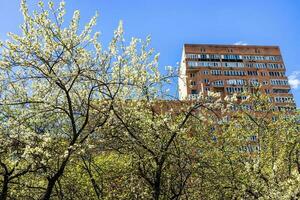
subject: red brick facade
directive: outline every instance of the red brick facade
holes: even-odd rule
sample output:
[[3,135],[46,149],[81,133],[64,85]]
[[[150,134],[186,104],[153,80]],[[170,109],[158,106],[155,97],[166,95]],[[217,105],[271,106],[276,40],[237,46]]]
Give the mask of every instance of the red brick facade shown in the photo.
[[207,94],[208,91],[220,92],[223,96],[235,93],[241,94],[245,90],[252,92],[258,88],[260,92],[270,95],[270,101],[275,103],[277,110],[295,108],[293,96],[290,92],[290,88],[286,74],[285,76],[286,69],[278,46],[265,46],[219,45],[185,44],[183,51],[180,69],[179,88],[179,93],[180,99],[195,98],[200,94]]

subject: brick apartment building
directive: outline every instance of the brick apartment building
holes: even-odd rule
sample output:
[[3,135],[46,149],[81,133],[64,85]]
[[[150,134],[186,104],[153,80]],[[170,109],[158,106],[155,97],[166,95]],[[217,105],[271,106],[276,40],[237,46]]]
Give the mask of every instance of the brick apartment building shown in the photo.
[[[291,89],[286,74],[286,69],[278,46],[270,46],[216,45],[192,44],[184,44],[180,67],[179,88],[179,99],[191,99],[196,98],[200,94],[207,94],[208,91],[220,92],[223,97],[235,93],[241,94],[245,90],[253,92],[259,88],[260,92],[269,95],[269,100],[274,103],[277,110],[286,110],[295,109],[296,106],[292,95],[290,91]],[[241,95],[240,98],[246,98]]]

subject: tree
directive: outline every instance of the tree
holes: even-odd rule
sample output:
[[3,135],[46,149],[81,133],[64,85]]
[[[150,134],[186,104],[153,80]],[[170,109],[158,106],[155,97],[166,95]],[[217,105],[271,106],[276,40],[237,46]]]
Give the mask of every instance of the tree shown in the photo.
[[[199,162],[199,173],[201,196],[205,199],[298,199],[300,192],[299,182],[300,178],[299,163],[299,123],[297,123],[298,114],[291,112],[279,112],[273,110],[273,105],[267,101],[269,97],[257,94],[250,95],[247,101],[239,103],[231,103],[235,111],[226,110],[226,116],[230,116],[230,119],[215,126],[213,130],[214,141],[205,141],[205,138],[209,138],[209,134],[205,133],[199,134],[197,139],[199,147],[202,151]],[[245,109],[245,105],[250,105],[251,110]]]
[[146,197],[150,199],[177,199],[188,198],[196,190],[190,182],[195,172],[197,157],[195,150],[197,150],[193,140],[193,123],[197,123],[200,126],[205,126],[206,120],[204,114],[212,118],[216,117],[213,110],[220,106],[218,103],[213,103],[219,96],[212,96],[205,98],[193,102],[165,101],[153,98],[142,101],[127,101],[120,104],[116,104],[113,108],[114,115],[104,127],[109,132],[104,139],[108,144],[105,146],[109,146],[122,154],[129,155],[132,159],[133,173],[142,180],[142,185],[148,193]]
[[[37,196],[41,195],[43,199],[49,199],[53,194],[53,189],[63,175],[65,170],[73,156],[87,146],[87,139],[106,123],[110,116],[114,103],[118,99],[124,99],[136,96],[145,96],[143,86],[147,83],[153,84],[159,81],[159,74],[157,68],[157,62],[158,56],[153,57],[153,50],[148,48],[149,38],[143,43],[134,37],[128,46],[124,43],[122,22],[116,30],[107,50],[104,50],[98,40],[99,32],[92,34],[97,15],[80,31],[79,26],[79,11],[75,11],[69,25],[64,23],[65,5],[62,1],[59,7],[55,8],[53,2],[49,2],[48,8],[43,2],[39,2],[39,10],[30,14],[25,0],[21,0],[21,8],[24,18],[21,35],[9,33],[10,38],[7,42],[1,43],[2,50],[1,55],[1,97],[0,101],[2,120],[1,119],[2,134],[1,139],[6,140],[5,136],[14,134],[7,122],[22,127],[16,134],[25,139],[20,147],[12,144],[10,148],[19,148],[18,151],[23,151],[22,157],[27,158],[36,164],[39,171],[35,174],[41,178],[41,186],[36,188]],[[39,138],[38,143],[32,143],[32,138]],[[31,136],[28,136],[28,129]],[[29,166],[34,164],[29,162]],[[6,195],[1,198],[5,199]]]
[[[57,9],[51,1],[46,7],[41,1],[37,11],[29,12],[25,0],[21,0],[21,8],[24,18],[20,35],[10,33],[10,39],[1,43],[0,66],[0,182],[1,190],[0,199],[156,199],[297,199],[300,195],[300,178],[299,113],[275,112],[266,97],[256,94],[250,95],[248,100],[236,104],[233,98],[220,99],[218,95],[213,93],[190,101],[172,101],[166,96],[165,85],[174,75],[174,70],[164,75],[158,72],[158,57],[149,46],[150,37],[144,41],[134,38],[128,43],[124,40],[122,22],[116,30],[107,50],[103,48],[98,39],[99,33],[93,31],[97,14],[83,29],[79,28],[79,11],[75,11],[69,25],[64,22],[65,9],[62,1]],[[245,104],[253,110],[246,110]]]
[[[26,174],[37,170],[33,162],[23,156],[26,150],[26,146],[29,138],[27,138],[31,136],[31,132],[28,128],[21,125],[10,119],[10,116],[1,115],[1,123],[6,122],[0,128],[0,144],[1,148],[0,153],[0,173],[2,181],[2,187],[0,195],[0,199],[7,199],[9,185],[15,180],[25,175]],[[25,134],[19,134],[21,133],[27,133]],[[35,142],[32,139],[31,142]]]

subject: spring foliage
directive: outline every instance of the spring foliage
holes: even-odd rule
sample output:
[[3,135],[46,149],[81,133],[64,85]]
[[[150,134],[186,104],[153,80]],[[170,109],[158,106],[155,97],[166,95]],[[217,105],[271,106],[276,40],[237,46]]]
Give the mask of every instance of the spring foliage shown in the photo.
[[[149,47],[150,37],[143,41],[133,37],[128,43],[123,36],[123,27],[121,21],[106,49],[99,41],[99,33],[94,31],[97,18],[97,13],[81,30],[79,11],[75,11],[72,18],[68,23],[64,21],[66,12],[64,1],[57,6],[51,1],[46,5],[40,1],[37,10],[30,12],[25,0],[21,0],[21,9],[24,19],[20,34],[9,33],[9,40],[1,42],[0,71],[0,199],[188,199],[300,199],[300,166],[299,125],[296,113],[282,113],[274,112],[265,97],[255,96],[248,99],[255,109],[250,112],[244,110],[241,105],[238,112],[231,112],[230,107],[236,104],[233,97],[223,100],[216,94],[212,93],[208,96],[192,101],[167,100],[166,85],[175,74],[171,68],[166,74],[161,74],[158,69],[158,55]],[[230,120],[224,120],[221,116],[230,116]],[[272,116],[278,120],[272,120]]]

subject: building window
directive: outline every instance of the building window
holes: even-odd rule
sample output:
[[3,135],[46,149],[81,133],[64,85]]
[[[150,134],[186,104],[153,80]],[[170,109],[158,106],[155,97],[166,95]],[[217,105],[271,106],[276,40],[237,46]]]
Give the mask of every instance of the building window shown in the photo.
[[221,63],[219,62],[204,62],[192,61],[188,61],[188,66],[192,67],[190,68],[203,67],[221,67]]
[[276,97],[274,98],[275,102],[280,103],[294,103],[294,99],[291,97]]
[[209,59],[216,60],[220,59],[222,57],[218,54],[208,54]]
[[273,93],[278,93],[276,94],[281,93],[289,93],[290,91],[290,89],[273,89]]
[[270,103],[274,102],[273,98],[271,97],[269,97],[268,100]]
[[191,90],[191,94],[198,94],[197,90]]
[[277,108],[278,111],[292,111],[295,109],[293,107],[279,106]]
[[209,83],[209,79],[203,79],[203,83],[208,84]]
[[264,63],[255,63],[255,68],[259,69],[263,69],[267,68],[267,65]]
[[247,96],[240,96],[241,101],[242,100],[246,100],[247,98]]
[[196,85],[196,81],[191,81],[191,85],[194,86]]
[[262,82],[263,85],[268,85],[268,81],[265,80],[263,81]]
[[206,71],[202,71],[202,74],[207,75],[209,75],[209,71],[205,70]]
[[270,77],[271,76],[282,77],[285,75],[284,72],[275,72],[277,71],[274,72],[273,71],[269,72]]
[[190,77],[195,77],[195,73],[190,73]]
[[244,65],[243,63],[235,62],[223,62],[222,65],[224,67],[237,67],[241,68],[245,66]]
[[257,71],[248,71],[248,75],[251,76],[258,76],[258,75]]
[[245,81],[244,83],[244,80],[240,79],[229,79],[228,81],[227,79],[227,84],[230,85],[244,85]]
[[251,68],[255,67],[254,66],[254,64],[252,63],[246,63],[246,67]]
[[261,72],[261,76],[266,76],[268,74],[265,72]]
[[212,84],[212,85],[217,86],[223,86],[224,84],[222,80],[216,80],[218,81],[214,81]]
[[270,81],[271,85],[289,85],[288,80],[276,79],[271,79]]
[[220,70],[211,70],[211,75],[221,75],[222,73],[222,71]]
[[250,80],[249,81],[250,85],[255,86],[259,86],[259,82],[258,79],[252,79]]
[[242,56],[240,55],[227,54],[225,55],[221,55],[221,58],[224,60],[242,60]]
[[251,137],[250,135],[250,141],[254,141],[253,142],[257,141],[257,136],[256,135],[252,135]]
[[282,64],[274,63],[270,63],[266,65],[268,66],[267,67],[271,69],[283,69],[284,67],[284,65]]
[[244,91],[242,87],[227,87],[226,90],[227,93],[240,93]]
[[247,74],[243,71],[224,71],[224,75],[229,76],[244,76]]
[[204,60],[208,59],[209,56],[206,54],[186,54],[186,58],[193,59],[201,59],[199,60],[204,59],[206,59]]
[[258,56],[247,55],[243,56],[243,59],[246,60],[254,60],[252,61],[256,60],[260,60],[275,61],[280,61],[281,59],[281,57],[279,56]]
[[270,89],[265,89],[265,93],[268,94],[270,94]]
[[198,55],[196,54],[186,54],[186,58],[193,59],[197,59],[198,57]]

